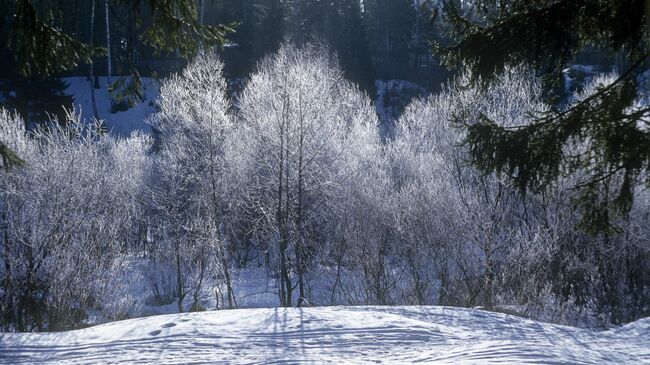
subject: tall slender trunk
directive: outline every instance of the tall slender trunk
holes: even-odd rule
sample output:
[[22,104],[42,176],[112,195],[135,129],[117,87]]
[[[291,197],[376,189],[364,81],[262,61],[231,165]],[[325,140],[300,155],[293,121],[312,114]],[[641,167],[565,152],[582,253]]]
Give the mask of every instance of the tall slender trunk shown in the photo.
[[129,71],[131,75],[132,80],[138,69],[138,57],[137,46],[136,42],[138,41],[138,28],[137,15],[138,13],[137,2],[132,2],[131,6],[128,7],[128,22],[129,26],[128,27],[129,39],[127,44],[129,57]]
[[183,303],[186,293],[184,292],[182,272],[182,266],[180,254],[180,242],[175,238],[174,248],[175,247],[176,268],[177,290],[178,299],[177,303],[178,307],[178,312],[181,313],[183,312]]
[[[0,307],[3,311],[7,311],[7,315],[13,315],[13,318],[9,316],[8,322],[12,323],[17,323],[17,305],[15,289],[11,274],[11,263],[10,244],[8,216],[8,210],[6,206],[6,200],[4,200],[2,206],[2,231],[3,245],[2,243],[3,251],[3,256],[5,275],[1,282],[5,289],[5,294],[3,297],[3,301],[0,305]],[[0,317],[0,320],[4,320],[8,318]],[[12,313],[9,313],[9,309],[12,309]]]
[[414,66],[417,70],[420,66],[420,51],[422,43],[421,34],[420,13],[422,10],[420,3],[420,0],[416,0],[415,3],[416,14],[415,29],[415,39],[416,43],[414,49],[415,56],[414,57]]
[[284,275],[285,285],[287,290],[286,295],[287,295],[286,302],[288,307],[292,307],[292,294],[294,287],[291,280],[289,263],[287,261],[287,255],[286,251],[290,241],[289,220],[291,205],[291,199],[289,187],[289,170],[290,172],[289,163],[290,163],[289,156],[289,148],[288,133],[287,135],[287,141],[285,154],[286,158],[285,163],[287,167],[284,176],[285,181],[284,185],[285,192],[284,196],[285,200],[282,225],[283,225],[284,237],[284,246],[283,257],[285,257],[285,264],[284,266],[285,270]]
[[[303,186],[304,182],[303,177],[304,153],[304,142],[305,134],[303,122],[302,109],[300,109],[299,130],[299,151],[297,191],[298,196],[298,200],[296,216],[296,228],[298,233],[298,237],[296,241],[296,270],[298,278],[299,295],[297,303],[297,306],[300,307],[306,302],[305,295],[304,275],[305,267],[305,259],[304,255],[303,238],[304,236],[302,227],[303,205]],[[301,98],[302,94],[300,94],[300,98],[298,103],[300,108],[302,107],[302,102]]]
[[193,302],[190,308],[190,312],[194,312],[203,310],[200,304],[200,295],[203,283],[205,270],[206,268],[205,251],[203,247],[202,247],[199,260],[199,275],[198,282],[195,287],[193,293]]
[[[292,285],[287,262],[288,234],[287,219],[289,206],[288,197],[288,192],[284,190],[289,188],[284,185],[289,171],[285,171],[288,157],[287,136],[287,119],[286,112],[288,109],[288,101],[285,94],[285,99],[283,102],[283,115],[280,124],[280,150],[277,205],[276,217],[277,221],[279,237],[280,273],[280,295],[281,306],[290,307],[292,300]],[[285,204],[283,203],[286,196],[287,200]]]
[[[220,140],[218,142],[214,135],[214,131],[220,127],[214,124],[214,115],[211,113],[210,117],[211,129],[209,134],[210,138],[209,149],[210,153],[209,168],[211,183],[212,206],[214,223],[216,228],[217,235],[218,255],[221,262],[223,272],[226,283],[227,296],[229,309],[237,306],[229,270],[228,260],[226,256],[225,242],[221,230],[221,223],[222,219],[221,214],[220,200],[218,190],[217,171],[215,171],[215,162],[217,158],[215,151]],[[201,2],[201,7],[203,7],[203,2]]]
[[284,161],[285,152],[283,147],[281,151],[281,161],[280,165],[282,166],[280,175],[278,193],[278,217],[279,233],[280,277],[281,284],[280,291],[280,295],[281,305],[287,307],[291,307],[292,297],[292,285],[289,273],[287,259],[288,237],[288,231],[287,227],[285,207],[282,201],[287,194],[284,190]]
[[216,189],[216,172],[214,171],[214,167],[211,163],[212,192],[215,215],[215,220],[217,232],[218,248],[218,253],[223,269],[226,286],[228,303],[229,308],[236,308],[237,305],[232,283],[225,247],[224,248],[225,241],[221,232],[221,216],[218,204]]
[[[110,31],[110,27],[109,8],[109,4],[108,0],[105,0],[105,13],[106,35],[107,59],[107,83],[109,86],[111,82],[112,70],[111,50]],[[110,100],[110,94],[109,97]]]
[[204,0],[200,0],[199,20],[200,24],[200,25],[204,25]]
[[[95,118],[99,119],[97,108],[95,93],[95,88],[94,84],[95,80],[94,73],[94,54],[91,54],[91,58],[89,67],[90,85],[91,96],[93,112]],[[91,50],[95,49],[94,48],[94,37],[95,15],[95,0],[91,0],[91,7],[90,30],[90,42],[89,42]]]

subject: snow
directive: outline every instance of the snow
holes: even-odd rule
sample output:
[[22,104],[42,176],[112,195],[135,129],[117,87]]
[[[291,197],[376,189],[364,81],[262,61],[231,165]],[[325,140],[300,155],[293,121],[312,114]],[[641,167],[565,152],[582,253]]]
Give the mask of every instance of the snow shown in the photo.
[[42,363],[49,364],[124,363],[134,364],[207,363],[408,363],[419,362],[439,364],[515,363],[592,364],[650,364],[650,317],[609,331],[596,331],[537,322],[509,315],[478,310],[446,307],[314,307],[310,308],[277,308],[229,310],[165,315],[115,322],[79,330],[59,333],[0,334],[0,362],[10,364]]
[[[138,130],[148,133],[151,131],[151,126],[145,122],[147,116],[155,112],[155,100],[159,94],[159,86],[157,81],[152,78],[143,77],[142,80],[145,100],[136,105],[128,110],[121,112],[111,113],[111,107],[109,95],[107,88],[107,81],[106,77],[100,77],[99,80],[100,89],[95,89],[97,108],[100,119],[104,120],[110,132],[117,136],[127,137],[134,131]],[[68,84],[64,93],[73,97],[74,101],[74,106],[77,110],[82,112],[82,119],[87,120],[91,120],[93,112],[89,81],[84,77],[66,77],[61,79]]]
[[[102,305],[95,311],[87,310],[88,318],[83,322],[87,325],[96,325],[116,319],[131,318],[178,313],[177,297],[171,292],[161,292],[169,301],[163,304],[156,302],[151,280],[158,280],[157,286],[173,291],[175,287],[175,273],[166,271],[174,268],[156,268],[142,258],[130,257],[115,265],[102,274],[108,284],[97,301]],[[251,267],[230,270],[230,272],[237,308],[266,308],[280,306],[278,281],[268,269],[252,263]],[[364,297],[350,294],[346,299],[336,295],[332,304],[332,287],[336,279],[336,272],[334,268],[316,265],[311,272],[306,274],[304,279],[309,292],[311,304],[315,306],[337,304],[364,304]],[[227,288],[224,282],[209,276],[204,279],[203,288],[199,296],[201,305],[208,310],[223,309],[227,304]],[[339,276],[340,285],[350,288],[355,285],[353,276],[343,269]],[[183,303],[184,310],[189,310],[194,300],[192,295],[187,295]],[[294,294],[294,304],[297,299]]]

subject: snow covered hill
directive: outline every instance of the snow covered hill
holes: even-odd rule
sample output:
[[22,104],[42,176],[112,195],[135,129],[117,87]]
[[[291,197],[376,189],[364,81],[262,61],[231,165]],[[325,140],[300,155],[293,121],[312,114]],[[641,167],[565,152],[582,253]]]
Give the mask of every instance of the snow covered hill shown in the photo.
[[418,362],[426,363],[477,364],[489,363],[512,364],[650,364],[650,317],[622,327],[602,332],[542,323],[507,315],[479,310],[439,307],[319,307],[315,308],[266,308],[165,315],[115,322],[70,332],[35,334],[0,334],[0,363],[11,364],[119,363],[140,364],[205,363],[387,363],[399,364]]

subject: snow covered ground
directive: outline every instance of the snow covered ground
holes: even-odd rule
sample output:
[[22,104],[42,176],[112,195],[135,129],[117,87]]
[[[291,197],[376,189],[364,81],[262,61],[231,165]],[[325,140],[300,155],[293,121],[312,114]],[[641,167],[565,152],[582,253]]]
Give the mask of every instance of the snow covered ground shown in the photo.
[[[98,113],[100,119],[104,120],[111,133],[118,136],[128,137],[132,132],[137,130],[147,132],[151,132],[151,126],[146,123],[146,117],[155,112],[155,100],[159,94],[159,85],[155,79],[142,77],[144,100],[133,107],[125,111],[115,113],[111,113],[111,108],[110,99],[107,87],[107,81],[106,77],[100,77],[99,82],[100,88],[95,90]],[[73,105],[77,110],[82,112],[82,119],[90,120],[93,115],[91,95],[89,91],[90,86],[85,77],[66,77],[61,79],[67,84],[65,93],[73,97],[74,101]]]
[[122,363],[137,364],[206,363],[402,363],[476,364],[490,363],[511,364],[650,364],[650,318],[603,332],[548,324],[483,310],[442,307],[314,307],[310,308],[282,308],[248,309],[164,315],[114,322],[71,332],[31,334],[0,334],[0,363],[13,364],[47,363],[51,364]]

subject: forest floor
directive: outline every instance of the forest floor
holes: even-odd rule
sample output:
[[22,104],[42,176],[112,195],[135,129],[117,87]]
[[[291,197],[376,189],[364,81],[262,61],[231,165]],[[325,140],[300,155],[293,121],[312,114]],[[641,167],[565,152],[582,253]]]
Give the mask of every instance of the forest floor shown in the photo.
[[161,315],[109,323],[74,331],[51,333],[0,334],[0,364],[62,364],[117,363],[140,364],[205,363],[405,363],[466,364],[489,363],[512,364],[650,364],[650,317],[624,326],[602,331],[555,325],[482,310],[445,307],[371,307],[258,308]]

